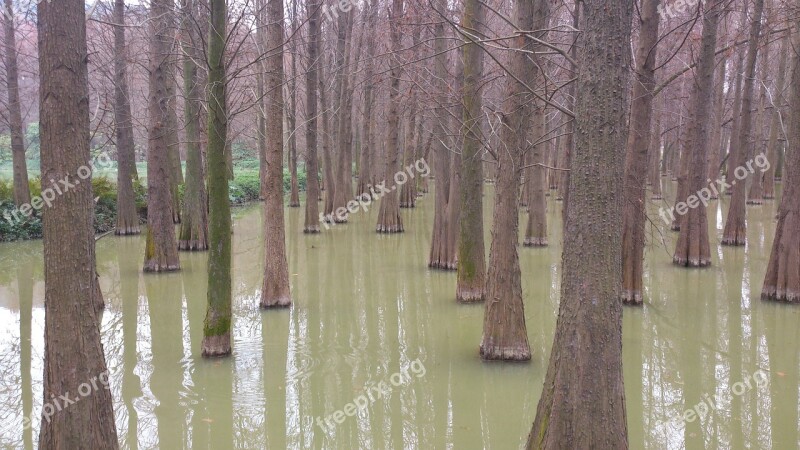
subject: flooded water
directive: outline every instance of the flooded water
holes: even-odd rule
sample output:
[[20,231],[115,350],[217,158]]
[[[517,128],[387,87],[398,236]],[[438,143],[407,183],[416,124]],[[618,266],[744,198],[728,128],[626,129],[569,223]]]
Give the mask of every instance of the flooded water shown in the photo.
[[[280,311],[259,311],[258,303],[263,271],[260,205],[235,210],[234,255],[234,353],[231,358],[208,361],[199,357],[206,298],[206,255],[181,253],[182,273],[164,275],[142,275],[143,238],[107,237],[98,242],[98,265],[107,305],[101,325],[122,448],[283,449],[319,448],[334,449],[514,449],[523,443],[534,417],[553,336],[558,305],[561,228],[560,203],[548,198],[550,247],[543,249],[520,248],[526,320],[534,359],[528,364],[482,363],[478,356],[484,307],[455,304],[455,274],[426,269],[433,215],[433,194],[429,194],[412,210],[403,210],[406,233],[386,237],[375,233],[376,208],[355,214],[348,225],[337,225],[317,236],[302,235],[303,209],[287,209],[287,237],[293,308]],[[748,207],[748,248],[723,248],[718,245],[724,223],[720,206],[710,214],[714,266],[703,270],[687,270],[671,266],[674,233],[648,225],[648,234],[654,242],[646,252],[646,305],[624,310],[624,372],[631,449],[716,448],[795,448],[798,444],[798,361],[800,308],[760,302],[759,295],[774,230],[775,204],[760,207]],[[35,448],[42,402],[44,295],[41,242],[0,244],[0,448]],[[492,188],[487,187],[485,214],[488,252]],[[23,428],[23,418],[33,414],[33,427]],[[350,402],[362,407],[353,417]],[[663,225],[657,214],[651,215],[654,225]]]

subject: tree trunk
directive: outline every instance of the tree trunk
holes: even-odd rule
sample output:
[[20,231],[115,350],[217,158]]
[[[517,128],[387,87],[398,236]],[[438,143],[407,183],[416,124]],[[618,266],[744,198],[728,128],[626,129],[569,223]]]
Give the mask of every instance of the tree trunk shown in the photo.
[[791,39],[788,35],[781,40],[781,54],[777,80],[775,86],[775,92],[772,97],[773,107],[771,113],[769,138],[767,144],[768,160],[770,164],[764,175],[764,186],[763,199],[775,199],[775,171],[777,156],[780,151],[779,147],[783,144],[778,140],[783,136],[783,131],[781,125],[781,110],[785,104],[785,96],[784,92],[786,88],[785,82],[786,76],[788,55],[791,43]]
[[399,91],[402,66],[399,56],[401,45],[400,21],[403,16],[404,0],[392,0],[392,8],[389,16],[391,44],[394,57],[390,61],[390,82],[389,89],[387,154],[383,182],[392,185],[388,192],[381,198],[376,228],[377,233],[398,233],[404,231],[402,220],[400,214],[397,186],[394,182],[394,175],[399,166],[398,160],[400,151],[399,135],[400,121],[399,113],[400,105]]
[[327,93],[325,87],[325,67],[324,56],[319,56],[323,61],[319,68],[319,97],[320,101],[323,139],[323,183],[325,194],[323,213],[325,222],[333,222],[332,216],[334,209],[334,198],[336,186],[333,167],[333,159],[331,153],[330,120],[329,104],[327,101]]
[[[747,57],[745,66],[744,83],[742,97],[741,115],[738,136],[733,136],[738,142],[737,149],[732,155],[733,161],[729,158],[728,172],[735,171],[744,166],[748,147],[753,140],[752,114],[751,109],[755,78],[755,70],[764,0],[755,0],[754,6],[753,17],[751,22]],[[722,245],[743,246],[746,242],[745,192],[747,176],[740,179],[737,175],[732,181],[733,193],[723,233]]]
[[[715,54],[719,8],[709,4],[704,7],[703,29],[699,59],[696,68],[693,86],[693,120],[690,125],[686,149],[690,164],[687,186],[691,195],[677,199],[689,206],[688,211],[680,216],[680,231],[673,259],[674,264],[687,267],[705,267],[711,264],[706,205],[711,196],[711,190],[708,186],[707,178],[708,170],[708,159],[706,143],[708,139],[714,88]],[[680,215],[680,210],[676,208],[676,212]]]
[[208,250],[208,202],[200,142],[200,113],[205,87],[199,84],[197,60],[201,60],[202,54],[194,49],[202,42],[193,31],[192,20],[195,9],[194,0],[183,0],[183,18],[182,31],[184,92],[185,98],[184,107],[186,142],[186,178],[182,219],[178,244],[179,250],[196,251]]
[[630,129],[626,141],[624,192],[622,248],[622,302],[628,304],[639,305],[643,304],[642,281],[645,239],[646,205],[646,184],[648,161],[648,152],[650,148],[653,108],[653,92],[655,88],[655,71],[660,17],[657,12],[659,0],[642,0],[639,14],[640,34],[636,49],[636,58],[635,79],[632,90],[632,100],[630,114]]
[[264,48],[272,50],[265,60],[265,111],[267,115],[266,134],[267,139],[266,170],[266,185],[262,187],[264,200],[265,273],[260,303],[260,308],[289,307],[291,303],[285,239],[285,230],[283,200],[283,93],[282,86],[284,81],[283,70],[284,13],[282,0],[267,0],[266,41]]
[[461,218],[459,222],[458,261],[456,297],[458,302],[467,303],[484,301],[486,272],[483,227],[483,191],[481,121],[483,58],[483,50],[479,44],[474,41],[478,37],[471,33],[480,33],[480,29],[485,26],[484,20],[485,16],[484,7],[480,0],[465,0],[461,27],[472,34],[463,36],[466,41],[463,51],[463,68],[464,80],[462,89],[463,117],[461,127],[461,135],[463,142],[461,149]]
[[[445,270],[455,270],[454,257],[448,254],[448,214],[450,194],[450,183],[452,168],[450,163],[451,155],[445,141],[447,137],[446,126],[449,116],[446,106],[448,99],[446,80],[447,72],[447,54],[445,50],[445,32],[443,22],[437,22],[433,25],[434,30],[433,82],[437,101],[434,111],[432,155],[433,153],[433,168],[435,179],[434,218],[428,267]],[[436,0],[436,9],[441,11],[446,8],[445,0]]]
[[132,117],[127,80],[127,52],[125,34],[125,9],[124,0],[115,0],[113,20],[116,25],[114,29],[114,85],[115,91],[114,118],[118,167],[117,174],[117,215],[115,235],[134,235],[140,233],[139,218],[136,208],[133,181],[138,178],[135,163],[135,147],[134,143]]
[[800,302],[800,107],[800,55],[797,51],[800,47],[800,22],[795,22],[794,39],[791,50],[793,70],[792,74],[790,99],[790,112],[786,126],[788,135],[788,146],[786,156],[787,177],[784,183],[784,191],[779,209],[777,226],[761,295],[761,299],[795,303]]
[[17,47],[16,42],[14,17],[12,0],[5,0],[6,12],[4,16],[5,28],[5,45],[6,83],[8,98],[9,123],[11,138],[14,192],[14,201],[17,207],[31,203],[31,198],[28,176],[24,142],[23,138],[24,134],[19,93],[18,78]]
[[[291,61],[291,78],[289,84],[289,99],[288,122],[289,133],[288,142],[289,157],[288,159],[290,174],[290,194],[289,207],[300,207],[299,186],[298,177],[297,134],[297,58],[299,54],[295,44],[292,44]],[[298,31],[297,10],[297,1],[292,1],[292,35],[296,43]]]
[[[761,59],[760,66],[761,70],[760,83],[761,87],[760,92],[758,110],[753,137],[754,141],[751,147],[752,151],[748,158],[752,158],[760,154],[766,156],[767,152],[766,145],[767,136],[765,134],[767,124],[766,119],[767,85],[767,75],[769,48],[769,43],[765,37],[763,40],[763,46],[760,51]],[[747,205],[762,205],[764,201],[763,196],[763,173],[756,173],[752,178],[746,201]]]
[[170,134],[175,132],[169,129],[171,121],[169,117],[170,102],[168,86],[172,68],[170,53],[172,48],[172,0],[153,0],[151,4],[149,33],[151,37],[149,55],[150,60],[149,87],[149,121],[147,181],[148,185],[148,222],[145,252],[144,272],[180,271],[180,265],[173,216],[173,210],[179,207],[174,202],[173,183],[175,179],[174,161],[170,156]]
[[661,200],[662,196],[661,175],[660,170],[662,157],[661,122],[661,114],[656,113],[654,117],[652,130],[651,130],[649,155],[650,159],[650,178],[652,186],[651,200]]
[[210,245],[208,260],[208,281],[207,296],[208,306],[204,323],[202,350],[202,357],[218,357],[231,354],[232,287],[232,244],[231,233],[232,227],[228,192],[229,182],[226,167],[227,136],[228,130],[226,83],[225,48],[227,9],[225,0],[210,0],[210,29],[208,39],[208,80],[209,90],[208,113],[208,141],[207,156],[208,160],[209,230]]
[[[545,139],[545,110],[544,105],[537,105],[533,108],[533,141],[538,143],[531,149],[533,166],[527,170],[530,177],[523,189],[528,188],[528,222],[523,246],[534,247],[544,247],[548,246],[547,231],[547,222],[545,188],[545,182],[544,177],[546,169],[542,166],[548,142],[538,142]],[[533,79],[530,74],[524,77],[529,80]]]
[[549,364],[535,420],[527,441],[528,449],[595,448],[628,449],[622,363],[622,304],[619,300],[621,291],[623,178],[624,148],[627,136],[628,92],[620,87],[628,85],[631,25],[634,3],[623,0],[584,0],[580,30],[583,30],[577,80],[575,148],[582,150],[572,155],[569,197],[562,263],[560,308]]
[[[710,131],[711,135],[707,160],[708,168],[708,179],[714,182],[718,179],[720,172],[719,166],[722,143],[722,134],[724,115],[724,88],[726,80],[725,77],[727,62],[727,56],[723,54],[720,61],[717,66],[717,73],[714,79],[713,108],[712,106],[713,121]],[[711,199],[718,199],[718,191],[715,189],[711,194]]]
[[337,151],[336,186],[333,198],[334,223],[347,223],[347,203],[353,199],[352,184],[352,97],[350,93],[350,65],[352,50],[352,38],[353,10],[340,15],[338,24],[337,51],[339,66],[338,82],[336,91],[339,109],[337,116]]
[[[519,80],[525,79],[536,89],[537,83],[542,84],[542,76],[538,72],[540,61],[535,62],[526,52],[537,48],[524,35],[520,34],[514,37],[511,47],[518,50],[512,53],[509,69],[513,76],[507,78],[502,120],[500,147],[497,152],[498,165],[489,267],[486,283],[486,300],[482,341],[480,347],[480,356],[486,360],[509,360],[526,361],[531,359],[531,352],[527,337],[522,294],[521,273],[517,249],[519,221],[519,203],[517,199],[520,187],[526,151],[530,151],[526,141],[533,94]],[[515,4],[516,28],[520,30],[541,30],[546,28],[546,20],[549,13],[547,0],[518,0]],[[538,32],[536,38],[546,40],[545,32]],[[543,112],[539,111],[536,116],[543,117]]]
[[[373,94],[374,72],[375,45],[367,45],[367,52],[365,60],[365,72],[363,96],[364,107],[362,141],[359,166],[359,175],[356,193],[358,195],[369,194],[371,185],[373,185],[374,174],[372,170],[374,149],[374,144],[372,135],[374,118],[372,117],[373,111]],[[370,41],[375,40],[375,18],[377,14],[376,8],[377,2],[373,0],[369,2],[368,9],[366,13],[365,24],[367,31],[370,35]]]
[[[88,448],[117,449],[118,445],[111,391],[100,333],[101,313],[95,306],[97,299],[96,283],[93,191],[91,183],[89,103],[85,6],[83,1],[65,0],[38,3],[37,20],[40,83],[39,90],[39,109],[41,129],[41,172],[44,179],[67,180],[74,186],[41,212],[43,216],[45,300],[43,395],[42,419],[38,447],[45,450]],[[68,404],[63,396],[75,401]]]
[[312,0],[308,5],[308,37],[307,48],[308,60],[306,76],[306,167],[307,174],[306,189],[306,204],[304,233],[320,233],[319,207],[318,203],[319,193],[318,175],[319,171],[317,152],[318,140],[317,133],[318,123],[317,118],[318,110],[317,106],[319,85],[318,80],[318,68],[320,64],[319,39],[320,29],[319,0]]

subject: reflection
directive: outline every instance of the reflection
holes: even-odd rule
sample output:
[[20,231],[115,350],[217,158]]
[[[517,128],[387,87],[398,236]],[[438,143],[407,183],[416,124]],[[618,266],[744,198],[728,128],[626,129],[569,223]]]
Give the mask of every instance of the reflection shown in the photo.
[[[31,371],[32,353],[32,344],[31,340],[33,305],[33,289],[34,285],[33,272],[33,262],[30,257],[18,264],[16,269],[20,314],[20,322],[19,326],[20,332],[20,370],[22,411],[23,417],[29,418],[33,417],[33,395]],[[33,426],[23,427],[22,435],[24,449],[33,449]]]
[[149,382],[149,388],[155,398],[155,412],[158,418],[158,444],[160,448],[171,449],[184,448],[186,441],[184,404],[181,400],[183,369],[183,351],[182,286],[180,278],[182,273],[175,273],[148,275],[143,276],[150,318],[150,336],[152,356],[152,372]]
[[138,260],[129,256],[138,253],[139,248],[135,239],[125,238],[117,238],[116,252],[119,277],[119,291],[122,313],[123,365],[124,369],[122,377],[122,398],[127,414],[127,436],[121,436],[126,447],[132,450],[138,449],[138,415],[135,403],[142,395],[141,381],[139,376],[135,373],[139,356],[137,351],[139,310],[139,267]]

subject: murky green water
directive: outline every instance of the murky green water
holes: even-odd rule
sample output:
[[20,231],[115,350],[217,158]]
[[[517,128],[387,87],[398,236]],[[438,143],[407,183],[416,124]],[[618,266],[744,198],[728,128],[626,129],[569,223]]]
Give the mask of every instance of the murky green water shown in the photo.
[[[261,312],[257,307],[263,260],[260,205],[236,210],[234,242],[234,356],[225,360],[205,361],[199,355],[205,309],[206,254],[181,254],[183,272],[169,275],[141,275],[144,239],[107,237],[98,242],[98,264],[107,304],[102,326],[120,439],[124,448],[226,448],[437,449],[518,449],[534,418],[557,314],[560,252],[560,204],[549,199],[551,248],[539,249],[520,248],[528,332],[534,356],[530,364],[481,363],[478,353],[484,307],[455,304],[455,274],[427,270],[434,197],[428,194],[414,210],[403,210],[407,233],[393,237],[374,234],[376,209],[351,216],[351,223],[314,236],[302,235],[303,209],[287,209],[289,263],[294,305],[290,310]],[[644,308],[624,310],[624,350],[626,397],[631,448],[795,448],[798,444],[798,363],[799,307],[762,303],[758,298],[774,229],[774,203],[749,209],[748,249],[714,247],[713,268],[687,271],[670,265],[674,234],[648,227],[651,237],[669,242],[666,250],[660,242],[648,248],[645,278],[647,302]],[[0,448],[35,448],[42,401],[43,311],[42,250],[40,241],[0,245]],[[366,409],[352,417],[324,418],[359,398],[368,399]],[[702,419],[688,422],[676,417],[701,402],[712,406]],[[711,215],[712,240],[718,242],[724,222],[720,210]],[[767,383],[737,384],[760,370],[767,372]],[[34,427],[23,430],[23,416],[34,414]],[[487,249],[491,206],[486,205]],[[380,396],[371,386],[384,384]]]

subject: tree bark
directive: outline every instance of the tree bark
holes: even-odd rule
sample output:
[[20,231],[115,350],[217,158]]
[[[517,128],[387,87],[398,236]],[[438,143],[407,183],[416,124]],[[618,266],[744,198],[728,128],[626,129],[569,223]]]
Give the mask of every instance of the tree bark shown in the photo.
[[657,12],[659,0],[643,0],[639,11],[640,33],[636,49],[636,58],[635,78],[632,90],[632,100],[630,112],[630,129],[626,141],[624,192],[622,248],[622,302],[628,304],[639,305],[643,304],[642,283],[645,237],[646,207],[646,183],[652,124],[653,106],[653,92],[655,88],[655,71],[660,17]]
[[[686,267],[705,267],[711,264],[706,203],[710,197],[711,191],[707,184],[708,164],[707,148],[705,144],[708,140],[714,82],[715,62],[715,52],[719,14],[719,8],[709,4],[704,7],[703,28],[700,53],[695,73],[695,81],[692,95],[695,120],[690,123],[686,149],[690,163],[689,176],[687,182],[688,191],[693,194],[677,200],[689,204],[688,212],[680,216],[680,231],[673,259],[674,264]],[[692,196],[696,204],[692,205]],[[698,204],[697,197],[702,197]]]
[[127,78],[127,50],[125,34],[125,9],[124,0],[115,0],[114,5],[114,56],[114,86],[115,92],[114,115],[117,157],[118,166],[117,175],[117,206],[116,235],[134,235],[140,233],[139,218],[136,208],[133,181],[138,178],[135,163],[135,150],[131,108]]
[[[754,87],[756,62],[764,0],[755,0],[753,15],[751,21],[747,57],[745,65],[744,84],[743,88],[740,124],[738,135],[731,137],[737,139],[738,143],[736,151],[732,156],[734,160],[729,160],[728,171],[735,171],[739,168],[744,166],[748,147],[753,140],[752,114],[751,109]],[[746,219],[745,215],[746,187],[746,178],[736,179],[731,181],[733,192],[726,222],[723,232],[722,245],[741,246],[746,245]]]
[[265,60],[265,110],[267,115],[266,132],[267,141],[266,170],[266,185],[262,187],[264,200],[265,273],[260,303],[260,308],[289,307],[291,302],[286,250],[283,196],[283,91],[282,86],[284,81],[283,70],[284,13],[282,0],[267,0],[267,10],[266,48],[272,50]]
[[788,54],[791,46],[791,36],[786,36],[781,41],[781,54],[777,78],[774,93],[772,97],[773,107],[771,112],[769,136],[767,146],[768,157],[767,158],[770,164],[767,170],[764,174],[764,186],[763,199],[775,199],[775,172],[776,164],[782,143],[778,140],[783,137],[783,132],[781,124],[781,110],[785,104],[785,96],[784,92],[786,88],[785,82],[786,78]]
[[[748,158],[752,158],[759,154],[766,156],[767,137],[765,134],[767,124],[766,119],[767,85],[767,72],[769,56],[769,43],[765,37],[762,42],[763,46],[760,51],[761,60],[760,65],[761,72],[760,81],[760,92],[758,109],[753,136],[754,142],[749,148],[752,150]],[[763,173],[758,173],[753,175],[747,195],[746,205],[761,205],[764,203],[763,192]]]
[[459,231],[456,300],[462,303],[480,302],[484,300],[486,271],[483,229],[483,173],[481,129],[481,119],[483,60],[483,49],[475,40],[480,38],[476,35],[484,25],[485,16],[484,7],[479,0],[465,0],[461,27],[464,31],[466,42],[463,51],[463,70],[464,80],[462,88],[463,117],[461,127],[463,143],[461,149],[461,217]]
[[231,233],[232,229],[228,189],[229,185],[228,174],[226,169],[228,132],[227,101],[227,77],[225,61],[225,47],[227,16],[226,0],[210,0],[210,27],[208,39],[208,79],[209,91],[208,114],[208,144],[207,153],[209,173],[208,178],[209,212],[209,236],[211,245],[209,249],[207,302],[208,306],[204,323],[202,350],[202,357],[219,357],[231,354],[232,287],[232,244]]
[[761,296],[763,300],[769,300],[794,303],[800,303],[800,102],[800,22],[795,22],[794,40],[791,45],[792,64],[793,68],[791,81],[790,104],[790,112],[786,126],[788,137],[787,141],[789,146],[786,153],[786,164],[787,176],[784,182],[784,190],[778,212],[778,219],[773,243]]
[[[39,106],[41,130],[41,170],[43,179],[68,180],[74,187],[57,198],[50,207],[43,208],[45,303],[43,393],[42,419],[38,447],[46,450],[83,448],[118,449],[111,390],[100,334],[101,312],[95,307],[97,299],[96,283],[93,191],[91,181],[88,70],[85,6],[82,0],[64,0],[57,2],[39,2],[37,12],[37,22],[40,84],[39,89]],[[78,400],[68,405],[60,396]]]
[[[487,299],[485,307],[483,334],[480,346],[480,356],[485,360],[507,360],[526,361],[532,358],[527,336],[522,295],[521,272],[517,250],[519,221],[519,203],[517,199],[520,187],[526,151],[530,151],[527,141],[528,121],[534,94],[517,80],[542,81],[538,68],[541,61],[534,61],[526,51],[535,50],[536,46],[521,33],[512,38],[511,48],[516,49],[511,55],[509,70],[513,76],[507,77],[502,122],[500,147],[497,152],[498,165],[490,256],[486,285]],[[549,13],[547,0],[517,0],[515,4],[515,21],[517,30],[541,30],[546,28],[546,20]],[[536,38],[545,40],[545,32],[538,32]],[[541,110],[538,115],[543,116]]]
[[170,52],[172,43],[172,0],[152,0],[149,16],[150,23],[149,32],[151,37],[149,53],[150,62],[149,85],[149,121],[147,183],[148,181],[148,223],[146,241],[144,267],[144,272],[180,271],[180,265],[173,216],[176,206],[173,189],[175,174],[174,160],[170,157],[170,134],[175,130],[170,130],[170,99],[168,86],[172,68]]
[[[528,222],[523,246],[534,247],[544,247],[548,246],[547,231],[547,217],[546,210],[547,206],[545,192],[545,180],[544,155],[548,146],[546,141],[537,143],[532,149],[531,161],[534,165],[527,170],[530,177],[523,189],[528,189]],[[533,134],[532,139],[536,142],[544,139],[545,134],[545,110],[544,105],[536,105],[533,109]],[[530,75],[526,75],[526,79],[533,79]]]
[[11,0],[5,0],[5,13],[4,17],[5,45],[6,85],[8,97],[8,103],[9,123],[11,138],[14,192],[14,201],[17,207],[30,203],[31,199],[24,142],[24,134],[19,91],[17,52],[13,6]]
[[[289,84],[289,105],[287,117],[289,131],[288,142],[288,147],[289,153],[288,162],[290,174],[290,194],[289,207],[300,207],[300,201],[298,175],[297,134],[297,59],[299,52],[297,51],[296,44],[293,44],[291,50],[291,76]],[[292,35],[296,43],[298,31],[297,8],[297,1],[292,1]]]
[[178,244],[179,250],[194,251],[208,250],[208,201],[205,180],[205,171],[203,166],[199,131],[201,103],[205,87],[199,84],[198,69],[196,60],[201,60],[201,53],[196,51],[196,47],[202,45],[192,26],[192,19],[195,9],[194,0],[183,0],[182,32],[184,92],[185,96],[184,109],[186,141],[186,174],[182,220]]
[[389,89],[387,153],[386,163],[384,169],[384,183],[391,185],[390,192],[386,192],[380,201],[376,230],[379,233],[398,233],[404,231],[402,220],[400,214],[397,186],[394,182],[394,175],[400,165],[398,160],[400,151],[399,135],[400,121],[399,113],[400,105],[400,77],[402,73],[402,66],[399,56],[401,45],[400,21],[403,16],[404,0],[393,0],[389,19],[392,50],[395,57],[390,60],[390,80]]
[[575,148],[582,150],[573,154],[571,160],[569,199],[562,262],[561,301],[550,360],[535,420],[526,445],[528,449],[597,448],[628,449],[622,364],[622,304],[619,300],[621,291],[623,178],[624,146],[627,136],[628,92],[620,87],[627,86],[630,66],[630,40],[633,3],[622,0],[585,0],[580,29],[583,30],[577,80]]
[[320,233],[319,207],[318,200],[320,194],[319,190],[318,175],[319,171],[317,154],[318,138],[317,130],[318,126],[317,116],[318,112],[317,106],[319,85],[318,80],[318,67],[321,61],[319,54],[319,42],[320,27],[319,0],[311,0],[308,6],[308,38],[307,47],[308,61],[306,75],[306,169],[307,173],[306,190],[306,204],[304,233]]

